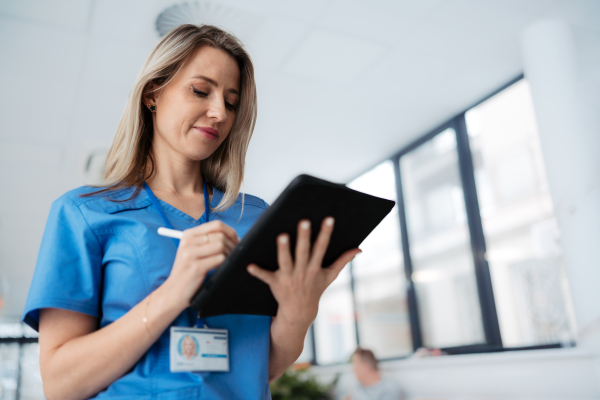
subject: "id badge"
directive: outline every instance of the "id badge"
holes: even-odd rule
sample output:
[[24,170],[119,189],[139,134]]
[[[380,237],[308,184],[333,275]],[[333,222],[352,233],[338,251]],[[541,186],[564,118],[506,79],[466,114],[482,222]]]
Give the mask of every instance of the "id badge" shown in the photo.
[[228,338],[228,330],[224,329],[198,328],[186,327],[170,327],[170,372],[177,372],[202,371],[208,371],[229,372]]

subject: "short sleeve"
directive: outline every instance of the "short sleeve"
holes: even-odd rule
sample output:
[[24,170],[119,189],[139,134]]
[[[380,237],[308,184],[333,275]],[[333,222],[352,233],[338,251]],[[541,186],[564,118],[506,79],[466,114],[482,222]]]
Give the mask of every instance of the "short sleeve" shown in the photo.
[[39,327],[39,310],[43,308],[59,308],[83,313],[98,317],[99,313],[102,270],[102,252],[98,241],[88,224],[82,212],[72,199],[64,196],[53,202],[43,236],[31,285],[29,291],[23,316],[23,321],[37,331]]

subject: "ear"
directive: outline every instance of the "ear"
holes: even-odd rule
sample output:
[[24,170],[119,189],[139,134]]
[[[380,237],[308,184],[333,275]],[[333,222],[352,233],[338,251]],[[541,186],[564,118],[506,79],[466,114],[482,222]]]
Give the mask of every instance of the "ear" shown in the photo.
[[158,99],[159,95],[159,91],[157,91],[158,85],[153,81],[151,81],[146,84],[142,95],[142,99],[144,106],[148,107],[149,105],[156,106]]

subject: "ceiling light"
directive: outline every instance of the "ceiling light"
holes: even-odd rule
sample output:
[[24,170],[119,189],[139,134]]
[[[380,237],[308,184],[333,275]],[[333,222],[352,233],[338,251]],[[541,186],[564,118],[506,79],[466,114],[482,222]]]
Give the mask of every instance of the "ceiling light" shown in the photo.
[[161,37],[171,30],[178,26],[185,24],[191,24],[200,25],[207,24],[216,26],[234,34],[239,38],[245,40],[252,36],[259,24],[261,19],[259,16],[248,12],[208,1],[199,1],[195,2],[187,2],[170,6],[160,13],[156,21],[156,29]]

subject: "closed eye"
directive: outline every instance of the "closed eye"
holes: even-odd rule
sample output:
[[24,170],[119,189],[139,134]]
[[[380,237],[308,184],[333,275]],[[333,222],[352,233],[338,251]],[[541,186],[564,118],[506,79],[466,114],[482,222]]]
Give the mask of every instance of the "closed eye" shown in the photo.
[[196,95],[200,97],[205,97],[209,95],[205,92],[200,91],[194,88],[193,91]]
[[[195,88],[193,88],[193,93],[199,97],[204,98],[208,96],[208,93],[200,91]],[[232,104],[225,101],[225,107],[229,110],[231,111],[235,111],[237,107]]]

